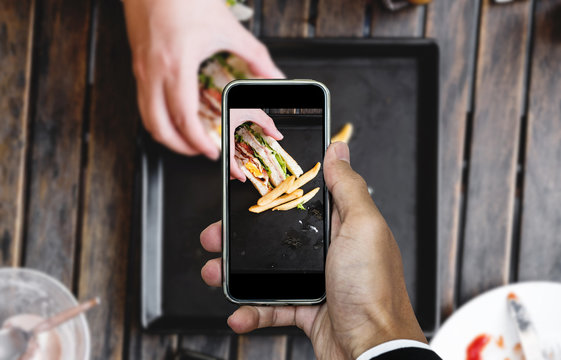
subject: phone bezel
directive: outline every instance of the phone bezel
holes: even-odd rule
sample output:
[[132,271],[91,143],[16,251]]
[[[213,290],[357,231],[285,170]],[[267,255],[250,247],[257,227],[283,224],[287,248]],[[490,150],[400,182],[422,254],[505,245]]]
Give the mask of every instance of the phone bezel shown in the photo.
[[[222,245],[223,250],[222,254],[223,288],[226,298],[233,303],[243,305],[251,304],[260,305],[313,305],[325,301],[325,280],[323,283],[323,292],[321,296],[313,298],[267,298],[241,299],[232,295],[230,290],[229,249],[228,184],[230,180],[229,171],[229,131],[223,131],[229,128],[229,105],[228,100],[231,89],[242,86],[249,87],[256,85],[272,86],[279,90],[278,86],[292,85],[297,86],[304,85],[308,86],[312,85],[321,89],[323,94],[324,126],[324,153],[330,142],[330,93],[325,85],[315,80],[266,80],[255,80],[235,80],[231,82],[224,88],[222,98],[222,175],[223,179],[222,218]],[[324,195],[325,212],[324,217],[324,265],[330,240],[330,209],[329,194],[325,190]],[[279,106],[273,105],[267,107],[274,108],[301,108],[304,101],[295,100],[293,104],[289,101],[295,99],[295,96],[282,97]],[[259,106],[264,100],[268,102],[266,92],[247,99],[248,104],[247,108],[263,108],[266,106]],[[302,274],[298,276],[306,277],[313,274]],[[325,279],[323,271],[321,279]]]

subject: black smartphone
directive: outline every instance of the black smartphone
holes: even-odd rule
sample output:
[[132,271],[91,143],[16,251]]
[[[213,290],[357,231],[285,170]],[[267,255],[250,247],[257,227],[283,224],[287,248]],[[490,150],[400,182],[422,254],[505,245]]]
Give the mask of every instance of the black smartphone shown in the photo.
[[[222,100],[223,202],[223,286],[226,297],[236,304],[317,304],[325,299],[325,260],[329,243],[330,225],[329,196],[323,177],[323,158],[330,140],[330,98],[328,89],[321,83],[311,80],[235,80],[225,87]],[[269,128],[272,122],[284,137],[276,141],[262,126]],[[245,182],[230,179],[233,166],[247,178]]]

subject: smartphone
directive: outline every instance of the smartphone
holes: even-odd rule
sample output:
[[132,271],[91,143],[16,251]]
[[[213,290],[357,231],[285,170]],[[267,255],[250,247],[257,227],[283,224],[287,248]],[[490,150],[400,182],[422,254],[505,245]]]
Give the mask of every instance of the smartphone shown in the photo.
[[[330,141],[330,95],[325,85],[313,80],[237,80],[228,84],[223,91],[222,105],[223,233],[223,288],[227,298],[237,304],[318,304],[325,299],[325,263],[330,231],[329,195],[323,177],[323,158]],[[257,123],[258,119],[271,119],[284,137],[280,140],[273,140]],[[247,177],[245,182],[230,179],[231,166],[237,166]],[[234,152],[234,161],[230,162],[230,151]]]

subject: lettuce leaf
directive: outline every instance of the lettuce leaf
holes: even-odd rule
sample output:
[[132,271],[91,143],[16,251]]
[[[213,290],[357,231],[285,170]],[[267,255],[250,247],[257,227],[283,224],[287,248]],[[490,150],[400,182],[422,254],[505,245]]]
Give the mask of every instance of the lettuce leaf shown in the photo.
[[266,146],[272,153],[276,159],[280,166],[285,176],[288,176],[287,167],[286,163],[283,157],[278,153],[274,150],[272,148],[265,140],[260,133],[256,131],[251,127],[249,122],[247,122],[242,126],[246,127],[262,145]]
[[273,152],[275,157],[282,169],[285,176],[288,176],[287,170],[287,166],[285,161],[280,154],[274,151]]
[[206,75],[202,73],[199,73],[198,78],[200,84],[202,84],[203,88],[207,89],[213,87],[215,87],[213,80],[211,77]]

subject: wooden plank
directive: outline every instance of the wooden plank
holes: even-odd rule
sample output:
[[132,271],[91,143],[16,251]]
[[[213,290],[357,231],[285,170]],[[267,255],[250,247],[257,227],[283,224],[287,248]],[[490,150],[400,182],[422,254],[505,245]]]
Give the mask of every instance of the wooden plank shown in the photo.
[[314,360],[316,359],[314,351],[312,344],[310,340],[307,336],[302,335],[300,336],[295,336],[291,339],[291,343],[290,360]]
[[30,159],[28,204],[24,265],[43,271],[60,280],[68,287],[72,287],[80,179],[82,123],[86,86],[86,78],[88,55],[89,19],[90,7],[89,0],[58,0],[46,2],[37,2],[38,11],[41,15],[35,47],[39,54],[35,59],[38,71],[35,78],[37,85],[37,97],[31,131],[33,132]]
[[473,64],[475,60],[475,44],[477,32],[478,1],[435,1],[429,5],[427,11],[426,36],[437,41],[440,52],[440,108],[439,119],[440,123],[439,146],[440,150],[439,207],[439,269],[441,284],[440,300],[441,304],[441,317],[445,318],[451,314],[454,309],[458,244],[458,230],[460,215],[460,197],[462,181],[462,167],[466,122],[466,116],[469,109],[470,88],[473,76]]
[[318,37],[346,37],[362,37],[364,33],[364,27],[366,7],[366,0],[348,0],[344,1],[336,0],[318,0],[318,15],[316,23],[315,35]]
[[310,4],[310,0],[264,0],[262,6],[262,17],[263,21],[262,28],[262,35],[268,37],[306,37],[308,34],[308,17]]
[[418,37],[423,35],[423,29],[425,8],[421,6],[410,6],[404,9],[394,12],[389,11],[383,6],[382,1],[374,1],[372,6],[371,31],[371,35],[381,37],[390,36]]
[[131,340],[129,350],[128,359],[140,360],[171,359],[175,352],[174,348],[175,348],[174,342],[175,336],[139,333]]
[[487,289],[507,283],[510,270],[510,256],[516,171],[519,140],[519,132],[523,108],[525,64],[529,18],[531,10],[531,1],[515,2],[506,6],[498,6],[490,0],[483,0],[476,85],[476,96],[468,193],[460,299],[463,302]]
[[28,101],[29,97],[31,70],[31,54],[33,34],[34,0],[0,2],[0,70],[0,124],[0,191],[0,266],[17,266],[20,260],[23,220],[25,171],[27,136],[27,122],[29,107]]
[[186,335],[182,336],[181,345],[181,349],[188,350],[225,360],[230,359],[232,336],[224,335],[225,336],[216,335],[218,336],[206,335]]
[[259,360],[263,359],[278,360],[286,360],[287,340],[287,336],[265,336],[255,335],[253,336],[239,336],[238,355],[238,360]]
[[94,83],[91,96],[89,138],[87,165],[84,176],[84,207],[81,256],[80,260],[79,297],[83,299],[99,295],[103,305],[88,315],[92,338],[92,359],[122,359],[124,347],[128,249],[131,236],[131,215],[135,154],[135,139],[138,121],[134,84],[121,1],[98,1],[97,35]]
[[561,76],[559,72],[559,60],[561,56],[561,31],[559,19],[561,4],[561,0],[541,0],[536,3],[535,19],[534,52],[532,61],[529,109],[525,182],[523,204],[522,232],[520,248],[519,280],[550,280],[559,281],[561,277],[561,243],[559,235],[561,231],[561,149],[561,124],[559,95],[561,91]]

